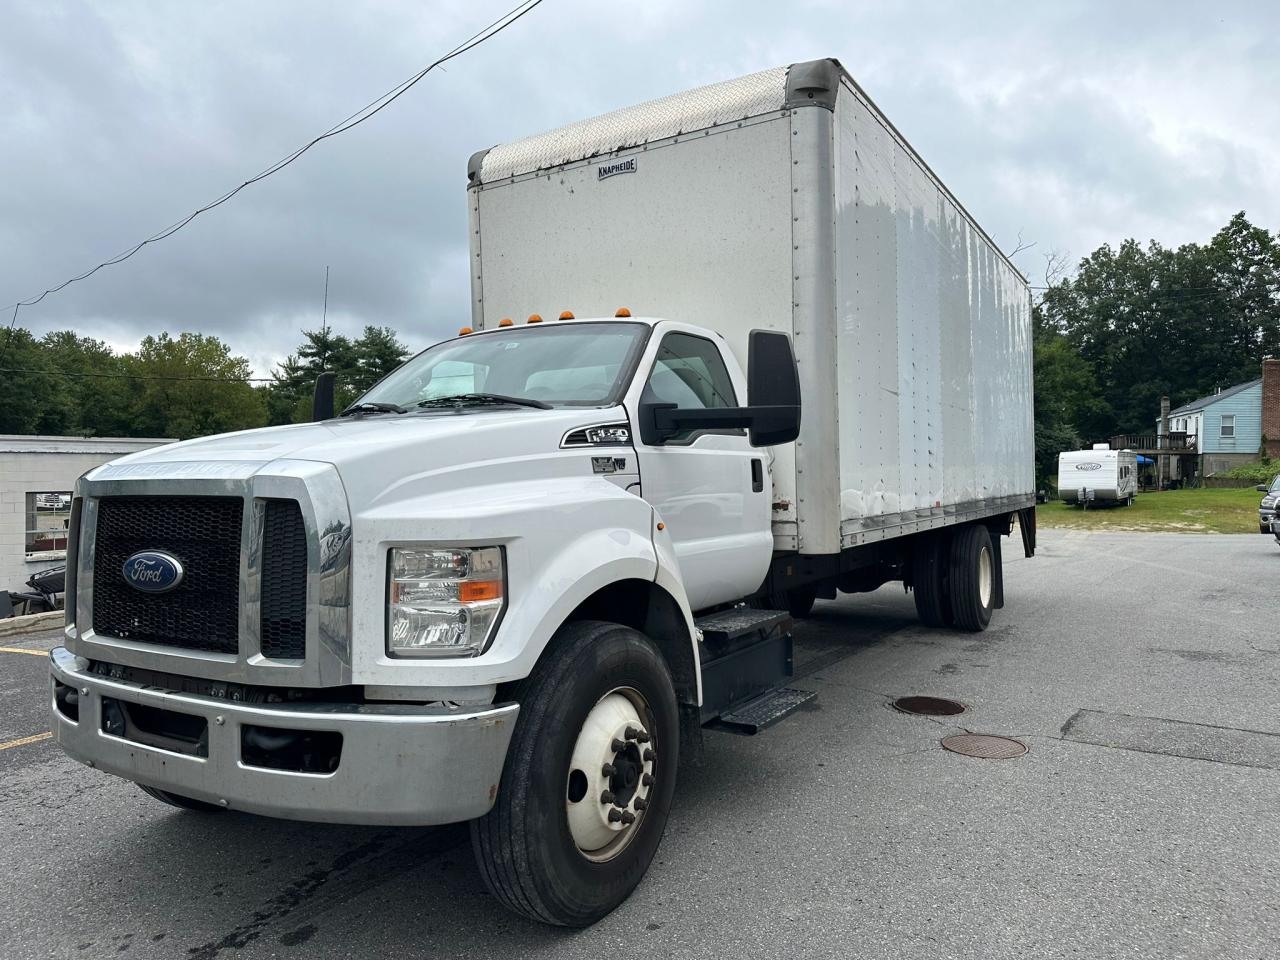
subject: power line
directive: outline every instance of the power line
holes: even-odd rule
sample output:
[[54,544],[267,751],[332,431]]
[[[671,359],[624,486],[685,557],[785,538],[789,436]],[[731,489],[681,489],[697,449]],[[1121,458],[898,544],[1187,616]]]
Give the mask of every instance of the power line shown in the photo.
[[[146,246],[164,239],[179,231],[198,216],[223,204],[248,187],[270,176],[292,163],[320,142],[350,130],[379,113],[414,86],[434,69],[478,46],[504,30],[541,4],[544,0],[525,0],[515,7],[413,75],[292,152],[214,200],[140,242],[128,250],[116,255],[73,277],[45,290],[37,296],[11,304],[13,310],[4,346],[7,352],[20,307],[38,305],[46,296],[60,291],[71,284],[88,278],[104,268],[118,264],[132,257]],[[0,350],[0,360],[5,354]]]
[[[144,381],[195,382],[222,383],[277,383],[286,384],[288,380],[280,380],[275,377],[256,377],[228,378],[193,376],[140,375],[136,374],[89,372],[76,372],[41,369],[0,367],[0,373],[9,373],[58,377],[73,379],[120,379]],[[354,386],[371,385],[380,379],[376,377],[368,380],[344,380],[345,384]]]

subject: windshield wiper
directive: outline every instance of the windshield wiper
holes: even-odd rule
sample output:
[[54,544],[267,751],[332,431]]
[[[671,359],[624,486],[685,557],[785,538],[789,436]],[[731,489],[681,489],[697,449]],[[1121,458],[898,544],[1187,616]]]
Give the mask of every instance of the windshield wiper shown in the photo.
[[403,414],[408,412],[406,408],[394,403],[386,402],[373,402],[367,401],[354,404],[342,411],[338,416],[342,417],[364,413],[392,413]]
[[520,405],[538,409],[554,409],[552,405],[536,399],[523,398],[491,393],[467,393],[457,395],[427,399],[418,402],[416,406],[421,407],[444,405],[461,405],[465,403],[487,403]]

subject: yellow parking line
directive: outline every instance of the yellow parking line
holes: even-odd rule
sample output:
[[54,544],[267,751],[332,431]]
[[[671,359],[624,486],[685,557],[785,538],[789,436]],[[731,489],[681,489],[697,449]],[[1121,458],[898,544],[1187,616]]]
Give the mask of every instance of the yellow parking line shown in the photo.
[[10,653],[27,654],[48,657],[48,651],[40,650],[34,650],[22,648],[0,646],[0,653]]
[[51,731],[2,743],[0,743],[0,751],[22,746],[49,739],[54,735]]

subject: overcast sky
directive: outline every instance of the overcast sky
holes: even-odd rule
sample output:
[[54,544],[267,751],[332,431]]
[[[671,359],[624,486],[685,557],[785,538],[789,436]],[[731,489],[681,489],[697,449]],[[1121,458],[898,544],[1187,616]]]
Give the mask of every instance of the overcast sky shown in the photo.
[[[1078,257],[1129,236],[1172,244],[1205,239],[1239,209],[1270,229],[1280,228],[1280,3],[1234,2],[750,2],[547,0],[510,30],[426,79],[375,119],[329,142],[159,245],[19,313],[19,324],[38,332],[70,327],[129,349],[147,332],[194,330],[220,335],[264,373],[319,321],[325,264],[331,267],[329,319],[337,329],[354,334],[366,323],[392,325],[414,349],[450,334],[469,319],[465,167],[474,150],[652,98],[769,67],[826,56],[838,57],[1000,245],[1034,242],[1017,263],[1038,284],[1047,250]],[[512,6],[515,0],[352,2],[10,2],[0,8],[0,306],[26,298],[132,245],[279,158],[411,74]]]

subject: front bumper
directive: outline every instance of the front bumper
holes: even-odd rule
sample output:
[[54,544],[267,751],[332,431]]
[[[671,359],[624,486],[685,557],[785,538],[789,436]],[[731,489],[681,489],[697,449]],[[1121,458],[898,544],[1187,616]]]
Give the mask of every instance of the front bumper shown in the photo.
[[[436,704],[352,704],[340,703],[248,704],[164,690],[90,673],[88,661],[59,646],[50,653],[52,680],[74,688],[78,695],[78,721],[71,720],[51,701],[54,734],[65,751],[76,760],[126,779],[237,810],[281,818],[340,823],[426,825],[464,821],[486,814],[493,803],[519,708],[514,703],[475,709]],[[242,755],[242,729],[245,725],[342,734],[339,766],[332,773],[310,773],[246,765]],[[103,697],[204,719],[207,725],[207,756],[198,756],[166,749],[105,732],[102,717]]]
[[1276,512],[1274,508],[1264,508],[1259,510],[1259,520],[1260,532],[1266,533],[1270,532],[1272,523],[1276,516]]

